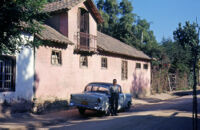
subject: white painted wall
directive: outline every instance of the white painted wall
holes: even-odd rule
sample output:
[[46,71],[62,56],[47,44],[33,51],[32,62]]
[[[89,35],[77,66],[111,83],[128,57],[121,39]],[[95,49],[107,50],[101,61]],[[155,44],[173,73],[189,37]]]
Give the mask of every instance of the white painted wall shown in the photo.
[[[32,100],[33,96],[34,77],[34,58],[33,49],[29,47],[22,47],[21,51],[15,55],[16,57],[16,76],[15,87],[15,91],[13,92],[0,92],[0,103],[1,103],[5,100],[8,102],[16,102],[24,100],[28,100],[28,101]],[[23,41],[25,45],[28,41],[33,41],[33,37],[26,34],[22,34],[24,35],[21,35],[24,40]]]

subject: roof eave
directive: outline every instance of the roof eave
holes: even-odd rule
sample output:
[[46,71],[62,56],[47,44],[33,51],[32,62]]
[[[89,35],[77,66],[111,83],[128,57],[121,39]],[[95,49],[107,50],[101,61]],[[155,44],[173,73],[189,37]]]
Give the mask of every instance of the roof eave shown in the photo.
[[116,54],[123,56],[125,56],[137,59],[146,60],[150,61],[153,59],[149,57],[147,58],[143,57],[139,57],[130,55],[117,52],[106,50],[99,46],[97,47],[100,48],[101,51],[104,51],[109,53]]
[[92,11],[96,17],[98,24],[100,24],[104,22],[103,18],[102,17],[94,3],[93,0],[86,0],[91,8]]
[[72,45],[74,45],[74,43],[73,43],[69,41],[70,42],[64,41],[66,42],[62,41],[56,40],[43,38],[43,37],[38,34],[35,34],[36,37],[43,41],[47,41],[61,44],[64,44],[69,45],[67,44]]

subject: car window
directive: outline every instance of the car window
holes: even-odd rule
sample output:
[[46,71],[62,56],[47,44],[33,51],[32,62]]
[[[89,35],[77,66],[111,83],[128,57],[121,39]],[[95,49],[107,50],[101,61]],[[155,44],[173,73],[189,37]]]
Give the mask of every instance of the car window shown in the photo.
[[85,89],[86,92],[90,92],[92,88],[92,86],[87,86]]
[[99,88],[99,86],[93,86],[92,89],[93,92],[97,92]]
[[99,86],[98,92],[103,93],[109,94],[109,92],[108,88],[100,87]]
[[[96,92],[109,94],[110,90],[108,89],[113,85],[111,84],[89,84],[87,87],[86,85],[85,92]],[[117,85],[119,89],[119,92],[122,93],[121,86],[119,85]]]

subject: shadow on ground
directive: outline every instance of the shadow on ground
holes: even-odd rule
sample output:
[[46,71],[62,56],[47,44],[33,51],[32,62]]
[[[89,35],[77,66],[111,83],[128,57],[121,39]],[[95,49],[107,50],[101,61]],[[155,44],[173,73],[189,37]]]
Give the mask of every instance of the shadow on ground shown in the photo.
[[[193,93],[193,91],[191,89],[190,91],[186,91],[174,92],[173,95],[180,96],[192,95]],[[199,95],[200,94],[200,90],[197,90],[197,95]]]
[[150,129],[159,130],[170,130],[174,129],[179,130],[188,130],[192,129],[192,119],[187,117],[175,117],[173,116],[177,114],[175,113],[170,116],[172,117],[165,117],[149,115],[145,116],[134,116],[124,117],[114,118],[106,120],[92,121],[88,121],[81,123],[67,123],[59,125],[54,128],[50,129],[52,130],[57,129],[77,130],[79,129],[84,130],[93,130],[91,129],[100,130],[112,130],[110,129],[117,130],[152,130]]
[[145,97],[140,99],[149,103],[157,103],[163,101],[163,100],[155,98],[148,98],[150,97],[146,98]]

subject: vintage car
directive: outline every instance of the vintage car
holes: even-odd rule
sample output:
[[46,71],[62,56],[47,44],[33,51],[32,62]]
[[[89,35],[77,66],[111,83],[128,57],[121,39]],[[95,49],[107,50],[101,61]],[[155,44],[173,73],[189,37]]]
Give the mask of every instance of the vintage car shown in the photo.
[[[109,102],[110,94],[110,87],[114,84],[108,83],[101,83],[97,82],[99,83],[89,83],[85,88],[83,93],[79,94],[71,94],[71,98],[70,103],[71,106],[76,106],[79,110],[80,114],[84,114],[85,110],[89,109],[90,110],[94,110],[99,112],[103,112],[106,115],[110,115],[110,106]],[[132,97],[130,94],[126,94],[122,93],[121,87],[122,86],[118,85],[120,90],[118,91],[120,91],[118,103],[118,110],[129,110],[131,106],[132,102]]]

